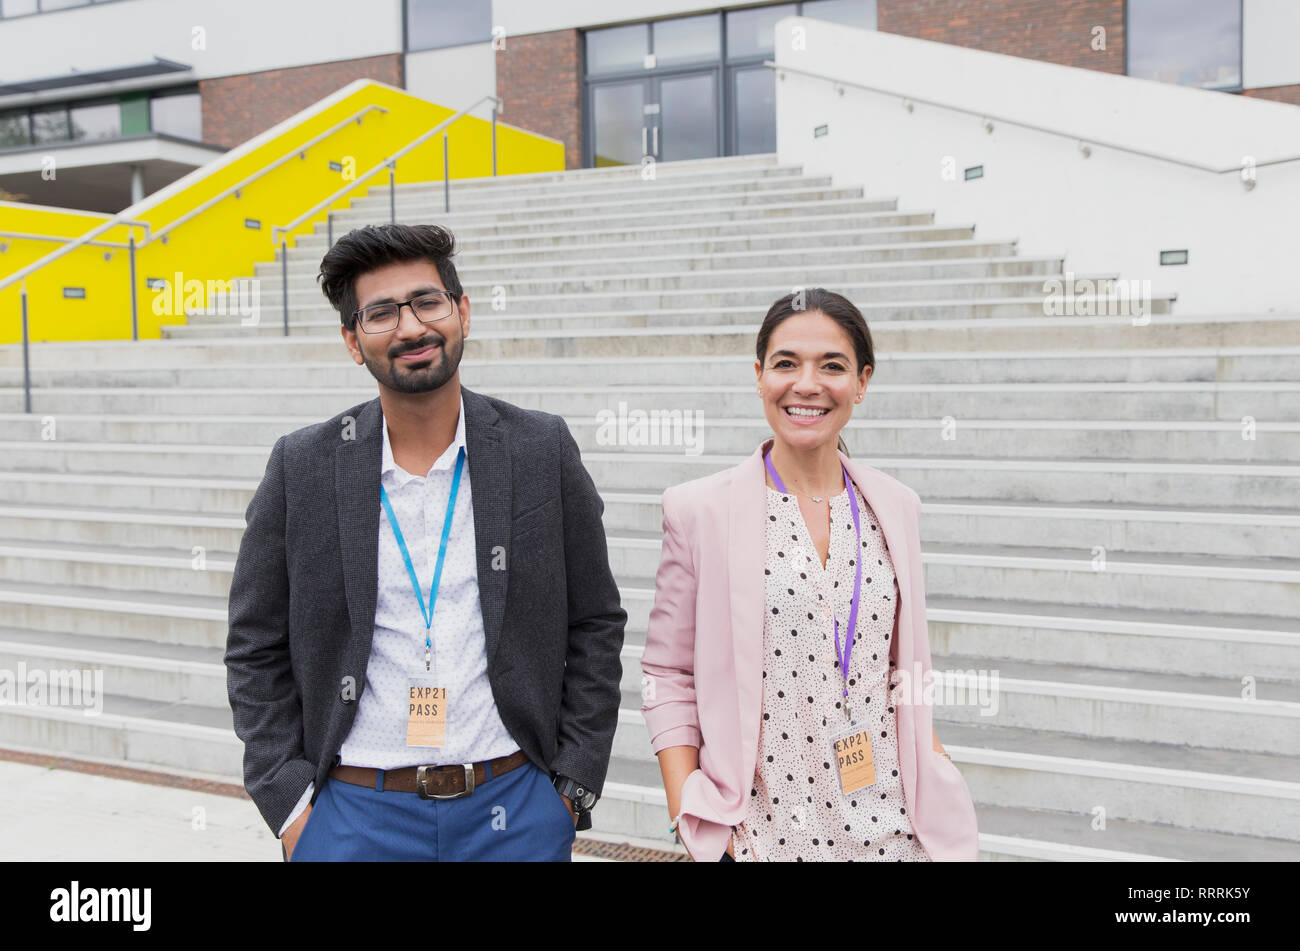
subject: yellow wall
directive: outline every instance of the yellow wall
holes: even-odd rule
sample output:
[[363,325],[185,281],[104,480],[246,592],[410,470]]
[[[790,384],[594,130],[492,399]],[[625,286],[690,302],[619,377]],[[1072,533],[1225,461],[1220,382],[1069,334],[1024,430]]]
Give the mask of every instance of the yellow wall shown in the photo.
[[[245,155],[224,156],[181,181],[173,195],[167,189],[137,205],[132,215],[158,230],[366,106],[376,104],[388,112],[370,112],[288,162],[159,239],[140,247],[135,258],[140,338],[159,338],[161,325],[183,323],[183,314],[154,315],[155,293],[145,285],[148,278],[174,279],[175,272],[204,283],[252,276],[254,263],[275,259],[271,228],[287,223],[347,183],[356,178],[457,110],[423,100],[393,87],[367,80],[351,84],[356,89],[336,102],[303,111],[290,128],[257,145]],[[35,341],[131,338],[130,281],[126,250],[80,248],[27,278],[30,338]],[[505,175],[564,169],[564,143],[498,123],[498,174]],[[76,236],[106,220],[106,216],[0,202],[0,231]],[[491,176],[491,121],[467,115],[448,127],[451,179]],[[442,133],[398,160],[395,179],[399,184],[443,180]],[[0,256],[0,280],[58,247],[52,243],[0,238],[8,247]],[[0,289],[0,344],[21,340],[19,288]],[[387,188],[386,168],[337,202],[332,209],[344,209],[374,187]],[[85,300],[64,299],[64,286],[85,287]],[[294,233],[308,234],[326,219],[324,210]],[[128,230],[122,225],[101,238],[126,243]],[[245,219],[261,221],[260,231],[246,228]],[[341,173],[328,167],[333,160],[345,166]],[[143,229],[136,228],[137,245],[143,240]]]

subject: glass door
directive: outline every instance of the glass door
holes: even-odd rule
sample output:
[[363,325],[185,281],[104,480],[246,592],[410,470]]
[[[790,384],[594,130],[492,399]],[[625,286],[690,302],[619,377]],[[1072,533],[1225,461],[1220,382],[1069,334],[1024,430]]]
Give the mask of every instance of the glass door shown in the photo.
[[604,83],[591,86],[591,112],[594,167],[601,167],[640,163],[643,155],[650,154],[650,136],[646,121],[645,109],[650,93],[650,83],[647,79],[622,82]]
[[658,161],[674,161],[721,156],[718,83],[716,69],[652,79],[654,102],[649,104],[652,114],[646,116],[650,132],[650,154]]

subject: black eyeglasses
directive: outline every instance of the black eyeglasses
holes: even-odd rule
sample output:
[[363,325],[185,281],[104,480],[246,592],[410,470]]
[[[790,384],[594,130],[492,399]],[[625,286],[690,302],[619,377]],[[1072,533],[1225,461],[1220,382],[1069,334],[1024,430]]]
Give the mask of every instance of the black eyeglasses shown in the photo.
[[453,313],[453,302],[458,300],[458,296],[446,291],[436,290],[423,293],[406,301],[380,303],[356,310],[353,314],[357,324],[365,333],[382,333],[390,331],[398,326],[401,306],[409,305],[419,321],[428,323],[444,319]]

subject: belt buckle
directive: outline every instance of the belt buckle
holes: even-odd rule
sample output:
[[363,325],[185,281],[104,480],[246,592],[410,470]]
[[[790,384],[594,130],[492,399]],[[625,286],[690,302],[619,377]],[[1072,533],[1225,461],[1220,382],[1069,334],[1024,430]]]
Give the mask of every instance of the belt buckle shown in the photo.
[[426,781],[427,770],[440,768],[435,766],[421,766],[417,767],[416,785],[418,794],[421,799],[430,799],[447,800],[465,797],[471,794],[475,788],[475,781],[473,764],[461,764],[461,768],[465,771],[466,787],[463,791],[450,794],[436,794],[427,792]]

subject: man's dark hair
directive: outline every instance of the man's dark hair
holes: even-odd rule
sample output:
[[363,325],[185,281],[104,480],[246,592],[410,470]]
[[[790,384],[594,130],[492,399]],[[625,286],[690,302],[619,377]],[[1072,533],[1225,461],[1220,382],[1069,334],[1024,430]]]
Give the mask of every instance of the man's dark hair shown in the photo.
[[435,265],[445,289],[458,301],[463,293],[452,258],[455,253],[455,239],[450,231],[438,225],[417,225],[389,224],[359,228],[347,233],[323,257],[318,278],[322,291],[339,314],[343,326],[352,332],[356,330],[354,313],[359,307],[355,291],[355,280],[358,276],[391,263],[425,259]]

